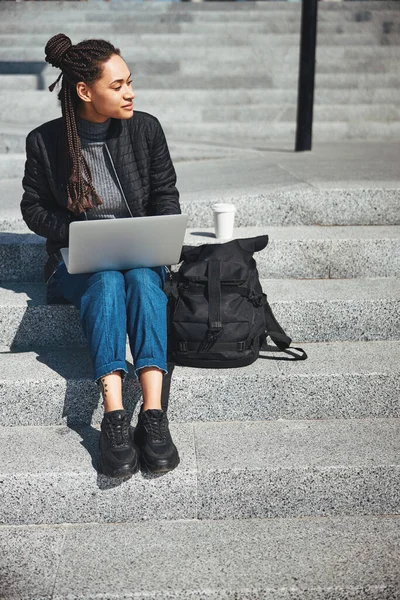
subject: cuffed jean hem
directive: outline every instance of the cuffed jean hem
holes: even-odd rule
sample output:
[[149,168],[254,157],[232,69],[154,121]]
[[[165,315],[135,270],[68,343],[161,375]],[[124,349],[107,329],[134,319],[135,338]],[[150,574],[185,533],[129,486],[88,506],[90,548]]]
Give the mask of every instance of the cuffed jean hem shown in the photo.
[[140,369],[147,367],[153,367],[158,369],[162,371],[165,376],[168,372],[167,365],[165,364],[162,366],[159,365],[154,363],[154,360],[150,359],[146,360],[147,359],[141,359],[134,365],[135,369],[134,370],[134,374],[137,380],[139,380],[139,373]]
[[114,361],[101,366],[101,367],[96,369],[94,373],[94,378],[97,385],[99,385],[100,378],[120,369],[121,373],[122,381],[123,382],[128,372],[127,365],[125,361]]

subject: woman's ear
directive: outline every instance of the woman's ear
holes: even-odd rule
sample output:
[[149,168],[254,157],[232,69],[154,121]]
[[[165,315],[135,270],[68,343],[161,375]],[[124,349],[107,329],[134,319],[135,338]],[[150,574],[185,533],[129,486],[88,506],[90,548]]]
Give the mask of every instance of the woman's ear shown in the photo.
[[87,102],[91,102],[91,93],[89,88],[87,84],[83,82],[78,82],[76,85],[76,91],[78,96],[82,101]]

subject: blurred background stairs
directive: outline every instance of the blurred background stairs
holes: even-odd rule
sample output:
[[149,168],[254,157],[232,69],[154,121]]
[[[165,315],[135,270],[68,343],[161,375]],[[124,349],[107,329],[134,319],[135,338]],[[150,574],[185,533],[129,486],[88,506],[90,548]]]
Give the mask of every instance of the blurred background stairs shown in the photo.
[[[400,2],[320,2],[319,7],[314,145],[312,153],[294,153],[300,14],[299,2],[95,2],[0,2],[0,349],[0,598],[81,598],[189,599],[393,600],[400,597],[400,402],[400,248],[399,225],[400,171],[399,162]],[[127,481],[113,481],[97,474],[95,468],[102,407],[75,307],[46,305],[42,270],[45,258],[44,240],[28,231],[19,212],[26,135],[33,127],[60,115],[56,94],[46,90],[59,74],[44,62],[44,44],[53,34],[63,31],[76,43],[85,37],[105,37],[119,46],[133,73],[136,109],[156,115],[163,125],[177,173],[183,211],[191,216],[186,242],[195,244],[213,241],[211,205],[216,201],[233,201],[237,207],[236,238],[268,233],[270,244],[256,257],[264,287],[278,320],[310,357],[304,364],[261,360],[247,368],[215,371],[176,367],[173,373],[169,414],[172,432],[182,458],[179,469],[163,477],[149,478],[139,474]],[[135,424],[141,392],[131,376],[124,387],[124,400]]]

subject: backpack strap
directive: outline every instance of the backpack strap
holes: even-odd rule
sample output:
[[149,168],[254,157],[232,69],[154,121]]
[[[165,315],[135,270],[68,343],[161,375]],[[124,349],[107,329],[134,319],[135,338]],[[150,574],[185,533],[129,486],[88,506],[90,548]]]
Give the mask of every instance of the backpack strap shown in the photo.
[[223,327],[221,319],[221,292],[220,269],[220,260],[208,260],[207,273],[208,305],[208,329],[203,339],[198,348],[198,352],[209,351],[221,336],[223,332]]
[[[303,360],[307,359],[307,354],[302,348],[296,347],[289,349],[292,340],[285,332],[276,319],[268,302],[266,294],[263,294],[263,300],[266,328],[266,330],[261,350],[266,350],[271,352],[276,351],[276,347],[282,352],[287,355],[293,358],[277,357],[273,358],[277,360]],[[270,337],[276,346],[274,347],[264,343],[268,335]],[[271,358],[273,357],[261,356],[263,358]],[[295,350],[301,354],[292,351]]]

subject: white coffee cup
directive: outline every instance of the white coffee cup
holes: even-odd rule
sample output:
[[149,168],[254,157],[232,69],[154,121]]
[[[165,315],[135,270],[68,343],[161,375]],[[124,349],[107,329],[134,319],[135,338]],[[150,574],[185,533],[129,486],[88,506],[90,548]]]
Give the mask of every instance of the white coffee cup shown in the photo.
[[212,208],[214,212],[214,222],[215,232],[216,238],[221,239],[228,240],[233,237],[234,225],[234,220],[236,208],[235,205],[227,203],[218,203],[214,205],[213,204]]

